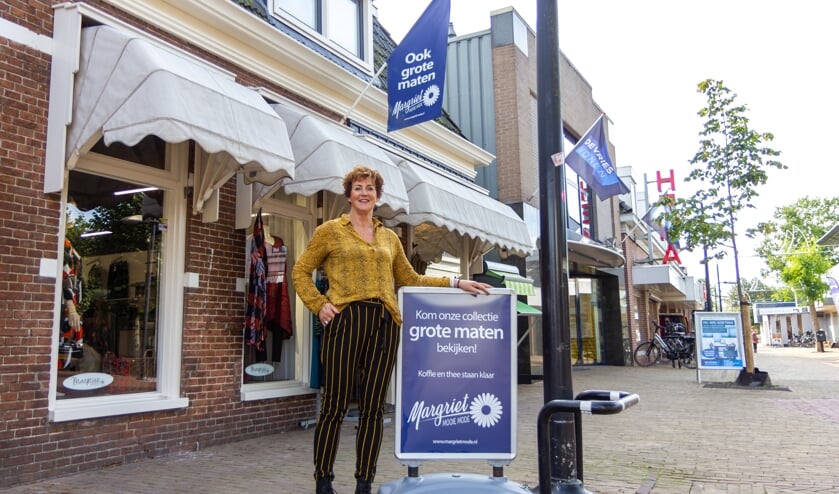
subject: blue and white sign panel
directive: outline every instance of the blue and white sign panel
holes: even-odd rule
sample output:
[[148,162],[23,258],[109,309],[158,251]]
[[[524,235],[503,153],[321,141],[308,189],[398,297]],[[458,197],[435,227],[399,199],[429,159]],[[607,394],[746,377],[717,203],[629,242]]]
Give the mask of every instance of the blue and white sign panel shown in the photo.
[[696,312],[695,317],[698,368],[723,370],[727,369],[738,370],[744,367],[744,353],[742,323],[740,312]]
[[474,296],[460,290],[442,288],[406,287],[399,290],[399,300],[403,318],[396,376],[397,390],[395,414],[395,456],[400,459],[467,459],[512,460],[516,454],[516,355],[515,296],[511,289],[492,289],[490,295]]

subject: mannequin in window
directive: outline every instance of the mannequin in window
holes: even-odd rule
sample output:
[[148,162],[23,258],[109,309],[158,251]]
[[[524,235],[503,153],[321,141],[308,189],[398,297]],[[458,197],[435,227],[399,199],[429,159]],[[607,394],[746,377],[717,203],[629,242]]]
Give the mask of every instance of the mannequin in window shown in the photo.
[[65,239],[62,276],[62,312],[59,342],[59,350],[62,368],[67,369],[78,365],[83,355],[83,333],[80,314],[77,308],[82,296],[82,285],[80,276],[82,271],[82,258],[73,246],[69,239]]

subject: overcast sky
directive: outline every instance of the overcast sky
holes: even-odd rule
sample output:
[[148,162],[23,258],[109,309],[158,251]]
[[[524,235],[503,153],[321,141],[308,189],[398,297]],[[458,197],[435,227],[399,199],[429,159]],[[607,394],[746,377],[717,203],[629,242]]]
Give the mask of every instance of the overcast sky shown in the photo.
[[[703,121],[696,113],[707,103],[705,96],[696,92],[697,83],[710,78],[720,80],[737,95],[736,103],[747,105],[752,131],[773,133],[776,139],[769,145],[782,153],[778,159],[790,169],[772,172],[755,203],[756,210],[737,218],[741,277],[758,277],[763,262],[753,256],[754,244],[743,236],[746,229],[771,218],[775,207],[790,204],[800,197],[834,197],[839,195],[839,173],[832,144],[836,141],[835,121],[839,103],[839,74],[836,51],[839,46],[839,3],[821,0],[706,0],[700,3],[665,0],[602,0],[570,2],[558,0],[559,47],[592,86],[594,99],[613,121],[609,133],[615,145],[617,166],[631,166],[639,186],[645,171],[652,180],[657,170],[667,172],[672,168],[677,178],[677,195],[689,187],[681,181],[690,171],[689,160],[697,153]],[[458,36],[489,28],[489,12],[512,5],[535,31],[537,0],[452,0],[451,20]],[[398,43],[430,1],[375,0],[381,22]],[[691,275],[704,278],[704,270],[696,261],[702,257],[685,254],[682,258]],[[734,281],[734,267],[731,255],[719,265],[722,281]],[[715,268],[712,264],[712,283],[716,283]]]

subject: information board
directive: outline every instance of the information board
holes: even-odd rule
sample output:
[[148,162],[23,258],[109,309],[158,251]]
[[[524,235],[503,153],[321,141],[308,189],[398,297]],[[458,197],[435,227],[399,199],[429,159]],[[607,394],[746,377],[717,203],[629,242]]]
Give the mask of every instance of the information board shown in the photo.
[[490,295],[473,295],[458,289],[406,287],[399,290],[399,301],[403,319],[397,364],[395,422],[395,456],[400,459],[467,459],[512,460],[516,454],[516,356],[515,295],[510,289],[492,289]]
[[733,312],[695,312],[695,321],[698,369],[733,369],[738,370],[744,368],[744,351],[741,313]]

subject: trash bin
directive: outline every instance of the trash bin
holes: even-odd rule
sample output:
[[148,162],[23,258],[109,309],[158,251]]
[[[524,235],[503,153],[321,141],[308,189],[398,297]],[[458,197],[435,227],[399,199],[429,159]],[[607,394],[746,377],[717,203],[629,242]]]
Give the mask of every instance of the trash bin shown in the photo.
[[826,332],[822,329],[816,330],[816,344],[818,352],[824,352],[824,344],[826,340]]

